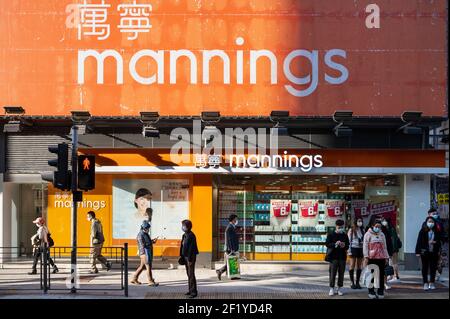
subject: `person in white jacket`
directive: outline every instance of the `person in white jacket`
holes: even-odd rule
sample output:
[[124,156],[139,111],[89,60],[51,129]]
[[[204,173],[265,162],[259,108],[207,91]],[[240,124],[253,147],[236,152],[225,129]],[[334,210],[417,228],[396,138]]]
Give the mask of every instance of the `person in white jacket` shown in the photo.
[[382,299],[384,298],[384,278],[385,268],[389,261],[389,255],[387,250],[386,239],[381,229],[382,225],[380,220],[375,220],[364,236],[363,246],[364,264],[365,266],[370,265],[374,265],[378,266],[379,270],[379,282],[382,283],[375,294],[375,287],[369,288],[369,298],[373,299],[377,298]]
[[58,273],[59,271],[53,260],[50,256],[49,245],[49,237],[50,233],[48,229],[45,225],[45,221],[43,217],[39,217],[32,222],[38,227],[37,233],[31,237],[31,240],[33,248],[33,254],[34,262],[33,260],[32,271],[28,273],[31,275],[37,274],[37,264],[41,256],[42,252],[46,249],[47,255],[47,259],[49,263],[53,269],[53,273]]

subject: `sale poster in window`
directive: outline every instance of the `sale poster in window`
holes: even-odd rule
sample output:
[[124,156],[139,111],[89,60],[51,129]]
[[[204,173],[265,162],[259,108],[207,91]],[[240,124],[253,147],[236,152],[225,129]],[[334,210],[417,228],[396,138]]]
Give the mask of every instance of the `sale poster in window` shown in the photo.
[[298,208],[302,218],[314,218],[318,215],[319,209],[319,202],[316,200],[299,200],[298,203]]
[[282,200],[274,199],[276,200],[271,200],[270,205],[270,225],[274,227],[281,228],[287,228],[291,226],[291,220],[290,215],[291,217],[292,204],[291,200]]
[[328,217],[332,218],[336,218],[340,217],[344,214],[345,208],[345,202],[341,200],[325,200],[325,205]]

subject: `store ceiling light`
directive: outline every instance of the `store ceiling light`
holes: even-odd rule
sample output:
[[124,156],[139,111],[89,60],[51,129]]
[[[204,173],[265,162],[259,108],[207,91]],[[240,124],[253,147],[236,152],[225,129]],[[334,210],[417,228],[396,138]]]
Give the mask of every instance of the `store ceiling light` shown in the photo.
[[140,112],[140,118],[141,122],[149,124],[155,124],[160,120],[160,116],[158,112],[146,111],[142,111],[144,112]]
[[152,126],[144,126],[143,129],[142,133],[143,137],[148,138],[160,138],[160,133],[158,129],[156,127]]
[[5,114],[8,115],[24,115],[25,113],[25,109],[21,106],[4,106]]
[[71,117],[73,122],[78,124],[82,124],[87,122],[91,119],[91,115],[89,111],[85,111],[81,110],[82,111],[71,111]]
[[343,110],[339,111],[335,111],[333,115],[333,120],[337,123],[341,123],[350,121],[353,117],[353,111],[347,110]]
[[418,111],[404,111],[401,116],[401,120],[406,124],[400,127],[397,131],[397,132],[401,131],[406,135],[420,135],[424,132],[422,128],[417,126],[417,124],[421,121],[422,117],[422,112]]
[[206,111],[201,113],[201,119],[203,122],[212,123],[219,122],[221,117],[220,112],[216,111]]

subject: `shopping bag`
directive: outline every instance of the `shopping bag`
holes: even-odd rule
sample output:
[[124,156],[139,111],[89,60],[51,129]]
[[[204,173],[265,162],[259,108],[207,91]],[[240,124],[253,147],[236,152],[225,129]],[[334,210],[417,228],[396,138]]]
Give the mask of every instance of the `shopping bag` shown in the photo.
[[378,288],[380,287],[379,276],[379,267],[376,265],[372,264],[365,267],[362,272],[360,280],[360,285],[364,286],[368,288]]
[[240,277],[240,271],[239,256],[236,254],[225,254],[227,269],[227,275],[229,279],[241,278]]

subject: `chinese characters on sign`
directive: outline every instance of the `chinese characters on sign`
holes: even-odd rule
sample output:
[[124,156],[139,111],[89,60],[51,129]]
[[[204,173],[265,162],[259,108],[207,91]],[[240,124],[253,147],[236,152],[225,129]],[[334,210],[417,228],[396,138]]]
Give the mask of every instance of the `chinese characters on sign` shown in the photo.
[[[78,41],[84,37],[93,36],[100,40],[105,40],[111,35],[111,26],[108,20],[108,9],[112,7],[105,0],[88,2],[84,0],[83,4],[71,5],[67,12],[75,11],[70,15],[74,15],[74,24],[78,31]],[[117,6],[117,10],[120,15],[120,24],[116,27],[123,33],[128,33],[128,40],[132,41],[137,39],[140,33],[148,33],[152,27],[150,20],[150,13],[153,7],[149,4],[140,4],[135,0],[131,3],[124,3]]]
[[220,155],[197,154],[196,154],[194,156],[194,163],[197,168],[204,168],[211,167],[216,168],[220,167],[222,160]]

